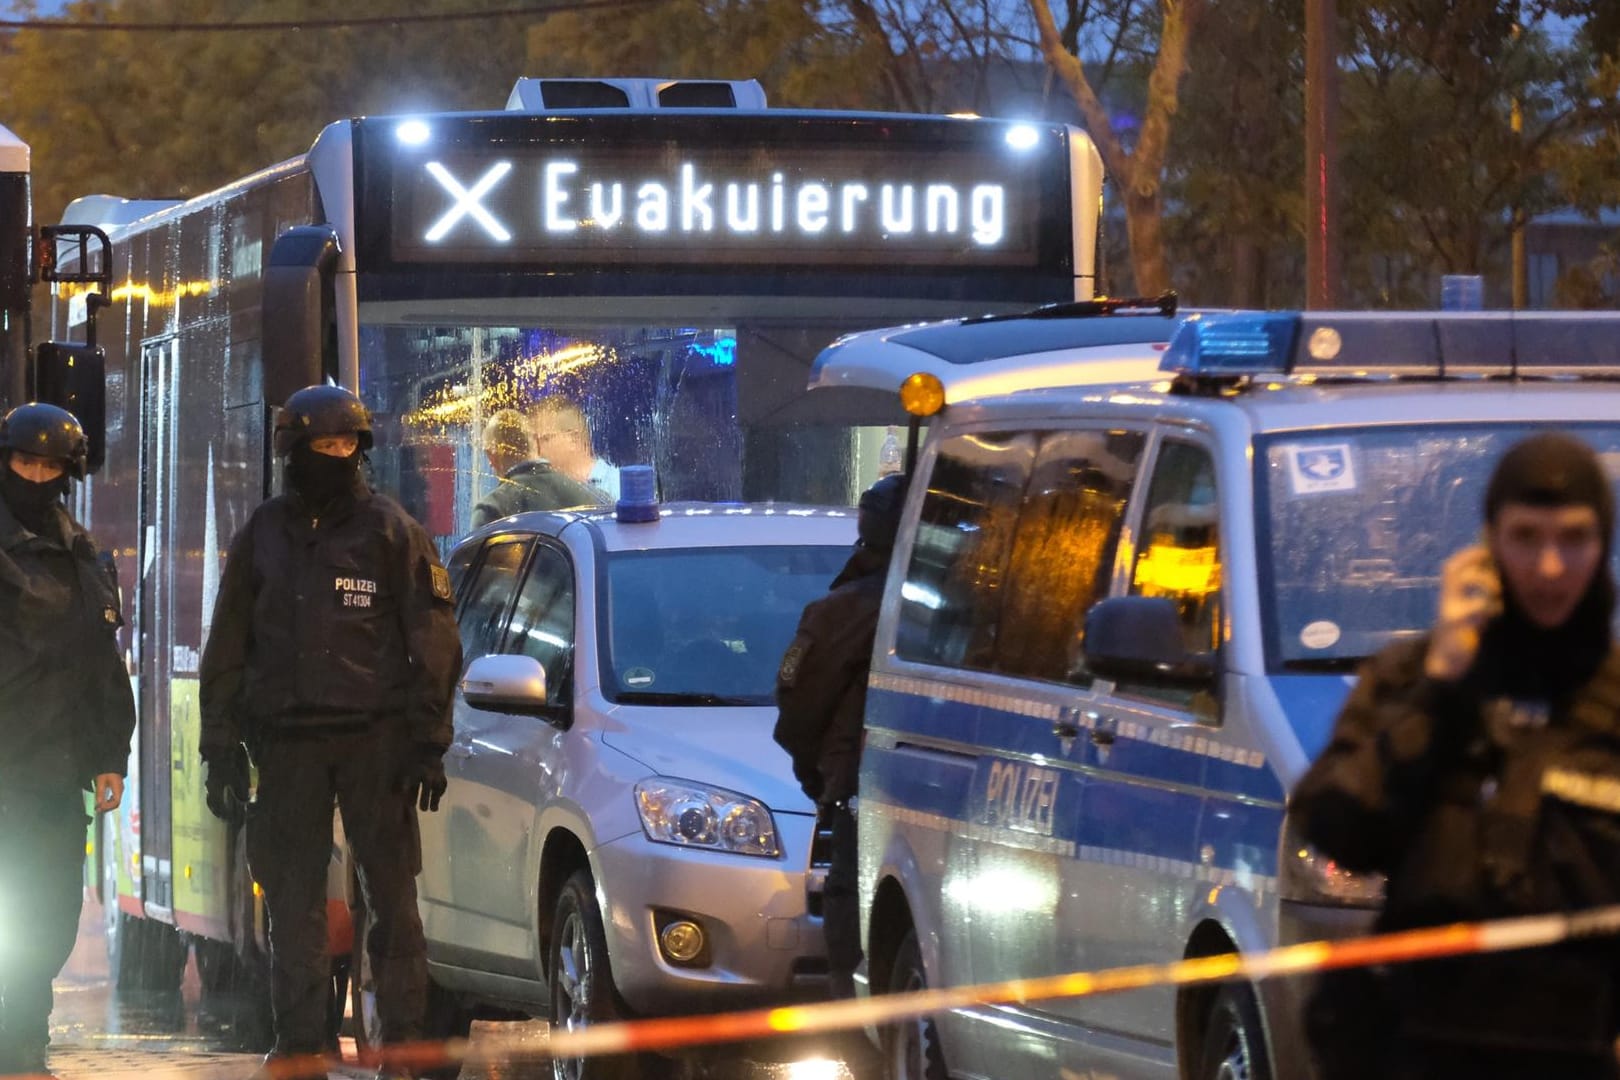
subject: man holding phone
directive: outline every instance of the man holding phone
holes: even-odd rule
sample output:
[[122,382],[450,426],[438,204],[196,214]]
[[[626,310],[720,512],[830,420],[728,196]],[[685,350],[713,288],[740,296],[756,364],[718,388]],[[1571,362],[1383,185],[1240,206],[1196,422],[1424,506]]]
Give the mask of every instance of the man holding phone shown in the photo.
[[[1614,522],[1611,488],[1594,452],[1578,438],[1547,432],[1523,440],[1503,455],[1486,489],[1483,541],[1453,555],[1442,568],[1438,618],[1429,634],[1390,646],[1364,664],[1327,748],[1295,789],[1290,811],[1306,840],[1347,870],[1388,876],[1379,931],[1587,908],[1620,902],[1620,660],[1610,636],[1616,590],[1608,566]],[[1324,1077],[1615,1077],[1617,956],[1611,941],[1352,972],[1326,977],[1308,1012],[1309,1033]]]

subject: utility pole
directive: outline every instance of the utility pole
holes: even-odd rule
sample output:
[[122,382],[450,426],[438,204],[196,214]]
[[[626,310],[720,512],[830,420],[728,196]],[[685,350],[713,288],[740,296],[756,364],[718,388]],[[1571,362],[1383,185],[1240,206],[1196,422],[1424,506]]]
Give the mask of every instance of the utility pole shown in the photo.
[[[1527,216],[1522,205],[1514,205],[1512,212],[1511,251],[1511,274],[1512,306],[1515,310],[1529,308],[1528,283],[1528,261],[1526,243],[1526,224]],[[1510,128],[1515,137],[1516,148],[1523,131],[1523,106],[1521,97],[1516,87],[1511,101]],[[1512,36],[1515,45],[1519,42],[1522,30],[1516,10]]]
[[1340,303],[1340,234],[1338,196],[1338,115],[1337,16],[1335,0],[1305,0],[1306,120],[1306,160],[1307,306],[1313,309],[1334,308]]

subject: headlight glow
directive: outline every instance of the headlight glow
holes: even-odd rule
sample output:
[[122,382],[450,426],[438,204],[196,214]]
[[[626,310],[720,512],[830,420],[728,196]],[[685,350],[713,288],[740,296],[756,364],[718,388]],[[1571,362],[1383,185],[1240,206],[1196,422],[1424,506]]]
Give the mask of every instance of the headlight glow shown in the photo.
[[721,789],[653,777],[635,785],[636,804],[645,833],[652,841],[680,846],[696,847],[770,858],[780,857],[780,849],[772,815],[764,805],[749,797]]
[[1289,821],[1285,826],[1279,854],[1279,894],[1282,899],[1303,903],[1375,909],[1383,903],[1385,880],[1382,875],[1352,873],[1304,842]]

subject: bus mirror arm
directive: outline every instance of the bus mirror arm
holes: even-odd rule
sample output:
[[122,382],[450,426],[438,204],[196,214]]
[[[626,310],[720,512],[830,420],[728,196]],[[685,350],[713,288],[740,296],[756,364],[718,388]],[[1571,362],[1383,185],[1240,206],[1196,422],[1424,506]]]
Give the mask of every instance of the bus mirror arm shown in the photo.
[[324,382],[328,374],[335,375],[334,299],[334,276],[340,248],[339,236],[332,228],[323,225],[292,227],[276,239],[264,271],[262,308],[263,388],[264,401],[278,404],[300,388]]

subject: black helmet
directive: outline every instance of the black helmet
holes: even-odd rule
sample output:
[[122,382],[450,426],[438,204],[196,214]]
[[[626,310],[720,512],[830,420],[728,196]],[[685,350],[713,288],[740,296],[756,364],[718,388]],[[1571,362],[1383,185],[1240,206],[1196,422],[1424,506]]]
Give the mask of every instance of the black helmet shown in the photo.
[[357,434],[361,451],[369,450],[373,445],[370,414],[359,398],[346,389],[327,385],[313,385],[297,391],[288,398],[277,419],[275,427],[275,451],[278,456],[287,456],[302,440],[319,436],[349,434]]
[[861,547],[884,551],[892,549],[897,533],[909,480],[903,473],[882,477],[861,495],[858,504],[858,542]]
[[68,411],[50,404],[31,402],[12,409],[0,422],[0,449],[23,452],[62,461],[68,474],[77,479],[84,478],[88,459],[88,441],[80,422]]

